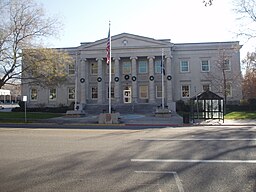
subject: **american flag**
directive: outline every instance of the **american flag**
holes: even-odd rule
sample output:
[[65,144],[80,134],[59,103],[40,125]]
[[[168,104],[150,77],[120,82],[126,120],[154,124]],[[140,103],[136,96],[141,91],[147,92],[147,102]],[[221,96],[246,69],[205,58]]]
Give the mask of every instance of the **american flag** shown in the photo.
[[107,52],[106,59],[107,57],[107,64],[111,63],[110,62],[110,29],[109,27],[108,37],[106,50]]

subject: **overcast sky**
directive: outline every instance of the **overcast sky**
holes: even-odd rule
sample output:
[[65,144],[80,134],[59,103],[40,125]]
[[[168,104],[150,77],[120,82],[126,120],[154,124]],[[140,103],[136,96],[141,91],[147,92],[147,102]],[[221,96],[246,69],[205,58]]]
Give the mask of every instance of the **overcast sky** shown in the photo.
[[[49,47],[66,47],[79,46],[81,42],[92,42],[107,37],[108,31],[109,19],[111,22],[111,35],[116,35],[124,32],[157,39],[170,39],[174,43],[206,42],[233,41],[241,41],[241,44],[245,44],[242,38],[236,36],[239,26],[236,15],[233,10],[234,9],[232,0],[214,0],[213,6],[205,7],[202,0],[71,0],[36,0],[43,5],[49,15],[59,16],[64,24],[63,30],[60,33],[59,39],[49,40]],[[247,44],[242,50],[242,55],[252,48]]]

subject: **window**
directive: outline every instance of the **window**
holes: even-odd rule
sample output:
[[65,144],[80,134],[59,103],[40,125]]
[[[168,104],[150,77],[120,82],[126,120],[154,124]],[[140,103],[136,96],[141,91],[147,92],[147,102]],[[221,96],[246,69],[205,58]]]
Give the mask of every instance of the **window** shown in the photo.
[[162,86],[156,86],[156,98],[162,98]]
[[180,64],[180,72],[189,72],[189,62],[187,61],[181,61]]
[[231,66],[230,61],[229,59],[225,59],[223,62],[224,65],[223,66],[224,70],[229,71],[231,70]]
[[49,100],[53,100],[51,101],[56,100],[57,96],[57,90],[55,89],[50,89],[49,92]]
[[[114,87],[111,86],[111,98],[114,98]],[[107,98],[109,98],[109,86],[108,89]]]
[[140,99],[148,99],[148,86],[140,86],[139,89],[139,93]]
[[210,89],[210,85],[208,84],[204,84],[202,87],[203,91],[209,91]]
[[131,62],[129,61],[124,61],[123,64],[123,74],[131,74]]
[[91,66],[91,70],[90,70],[92,75],[97,75],[98,73],[98,64],[96,63],[92,63]]
[[139,73],[147,73],[148,72],[147,61],[143,60],[142,60],[138,62],[139,68]]
[[181,87],[182,91],[181,95],[182,93],[181,97],[182,95],[182,98],[186,98],[190,97],[190,89],[189,85],[182,85],[182,89]]
[[75,88],[71,87],[73,88],[68,88],[68,99],[70,100],[74,100],[75,98]]
[[33,88],[30,90],[30,98],[32,101],[36,101],[38,96],[38,92],[37,89]]
[[[115,72],[114,67],[116,66],[112,64],[111,65],[111,74],[114,74]],[[109,74],[109,64],[106,63],[106,73]]]
[[201,71],[204,72],[209,72],[210,70],[209,61],[207,60],[202,60],[201,63]]
[[161,60],[155,60],[155,73],[161,73]]
[[71,64],[69,64],[68,67],[68,74],[70,75],[74,75],[75,73],[75,64],[73,63]]
[[97,87],[92,87],[91,90],[91,98],[93,99],[97,99],[98,97],[98,91]]
[[228,97],[232,97],[232,86],[231,82],[227,82],[226,87],[226,96]]

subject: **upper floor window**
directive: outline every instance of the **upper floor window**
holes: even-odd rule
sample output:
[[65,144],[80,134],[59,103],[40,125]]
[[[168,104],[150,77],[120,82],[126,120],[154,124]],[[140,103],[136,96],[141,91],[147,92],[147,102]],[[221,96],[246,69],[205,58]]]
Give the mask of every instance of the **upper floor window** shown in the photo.
[[57,96],[57,91],[54,87],[53,89],[50,89],[49,92],[49,100],[54,101],[52,100],[56,100]]
[[75,73],[75,65],[76,64],[72,63],[68,65],[68,74],[70,75],[74,75]]
[[223,62],[223,66],[224,70],[230,71],[231,69],[231,64],[229,59],[225,59]]
[[188,85],[182,85],[181,90],[181,94],[182,98],[189,98],[190,96],[190,86]]
[[202,60],[201,63],[201,71],[204,72],[209,72],[210,70],[209,61],[207,60]]
[[139,68],[139,73],[147,73],[148,71],[148,65],[146,60],[141,60],[138,62]]
[[90,66],[91,69],[90,70],[92,75],[97,75],[98,73],[98,64],[96,63],[91,63],[91,68]]
[[124,61],[123,64],[123,74],[131,74],[131,62],[129,61]]
[[32,101],[36,101],[38,97],[38,90],[34,88],[33,87],[30,91],[30,100]]
[[[115,66],[112,62],[111,67],[111,74],[114,74],[115,72]],[[106,63],[106,73],[109,74],[109,67],[110,65]]]
[[186,60],[182,60],[180,63],[180,72],[189,72],[189,62]]
[[155,62],[155,73],[161,73],[161,60],[160,59],[156,59]]

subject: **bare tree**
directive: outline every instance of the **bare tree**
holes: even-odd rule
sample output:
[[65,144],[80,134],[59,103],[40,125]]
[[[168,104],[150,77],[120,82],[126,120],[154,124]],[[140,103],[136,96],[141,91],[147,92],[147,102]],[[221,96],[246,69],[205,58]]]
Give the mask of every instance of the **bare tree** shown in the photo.
[[[43,44],[44,37],[45,38],[57,35],[58,30],[61,26],[60,22],[56,18],[48,17],[42,7],[37,4],[32,0],[2,0],[0,3],[0,88],[6,84],[13,84],[25,76],[20,75],[28,71],[30,72],[26,74],[31,74],[32,70],[35,66],[32,62],[27,63],[25,68],[21,69],[22,63],[23,50],[29,50],[36,49],[38,55],[48,55],[44,58],[50,58],[47,63],[48,68],[56,68],[56,62],[49,62],[55,60],[51,58],[54,56],[59,56],[55,51],[51,51],[46,49],[42,49]],[[43,77],[37,74],[41,72],[45,75],[44,66],[40,67],[39,63],[36,65],[38,70],[36,75],[27,76],[26,78],[31,78],[35,81],[37,77]],[[64,58],[68,58],[66,54]],[[43,83],[43,81],[39,81],[39,83]],[[45,61],[40,64],[45,64]],[[55,75],[58,76],[57,72]],[[58,58],[55,59],[58,61]]]
[[248,52],[246,57],[242,62],[244,66],[245,64],[245,73],[243,81],[243,93],[244,99],[249,99],[256,98],[256,86],[255,88],[256,80],[256,53],[254,52],[250,53]]
[[256,37],[256,0],[234,0],[235,10],[238,16],[238,20],[242,22],[241,23],[240,29],[238,33],[239,36],[243,36],[247,38],[249,40]]
[[207,6],[211,6],[213,4],[213,0],[203,0],[204,5]]
[[239,45],[237,46],[225,49],[219,49],[219,53],[218,54],[217,59],[211,66],[211,70],[206,76],[205,74],[205,78],[211,82],[212,89],[213,91],[218,93],[224,97],[224,107],[226,106],[227,102],[227,98],[232,95],[232,87],[242,86],[241,85],[242,77],[240,69],[231,69],[233,68],[237,65],[231,65],[232,56],[237,53],[237,51],[241,48]]

